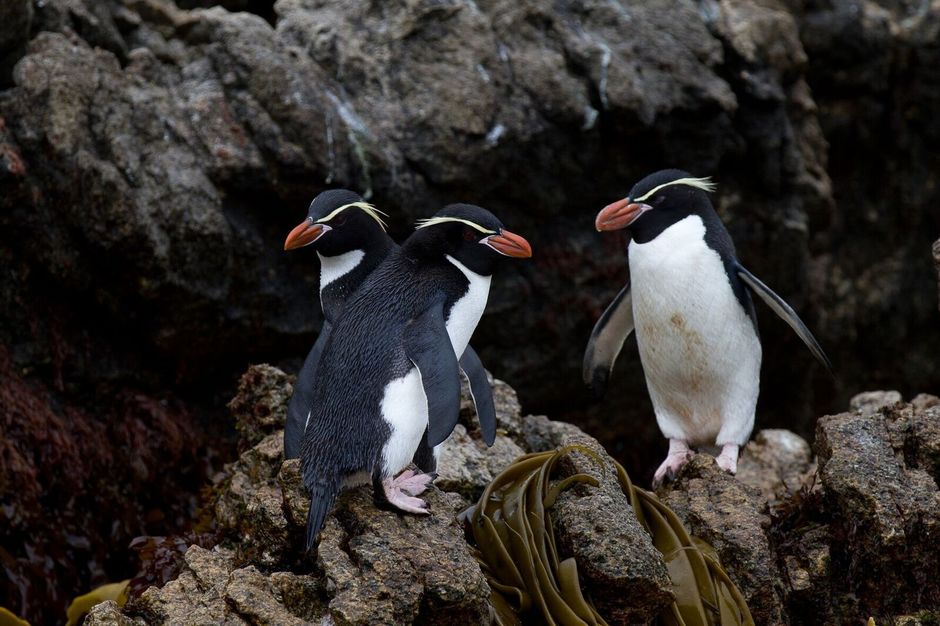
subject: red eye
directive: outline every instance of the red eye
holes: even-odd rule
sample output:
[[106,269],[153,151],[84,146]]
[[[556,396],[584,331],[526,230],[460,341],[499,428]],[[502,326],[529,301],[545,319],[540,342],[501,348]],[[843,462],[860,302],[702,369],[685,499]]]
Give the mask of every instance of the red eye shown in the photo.
[[469,228],[465,228],[463,235],[464,240],[469,242],[477,240],[477,235],[473,230]]
[[331,221],[337,226],[342,226],[346,221],[346,216],[342,214],[341,214],[337,216]]

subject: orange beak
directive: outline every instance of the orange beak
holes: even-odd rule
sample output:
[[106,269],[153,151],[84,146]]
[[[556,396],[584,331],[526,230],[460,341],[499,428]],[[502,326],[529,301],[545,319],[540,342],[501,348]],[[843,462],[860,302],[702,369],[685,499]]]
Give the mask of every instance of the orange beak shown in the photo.
[[321,236],[330,229],[327,225],[314,223],[312,218],[308,218],[292,230],[288,235],[284,245],[284,250],[290,250],[302,247],[310,244],[314,242]]
[[595,225],[598,232],[618,230],[628,226],[647,210],[650,209],[649,205],[638,203],[632,203],[627,199],[623,199],[607,205],[598,214],[595,221]]
[[532,255],[532,250],[530,245],[523,237],[502,229],[499,233],[485,238],[481,242],[504,255],[515,258],[530,258]]

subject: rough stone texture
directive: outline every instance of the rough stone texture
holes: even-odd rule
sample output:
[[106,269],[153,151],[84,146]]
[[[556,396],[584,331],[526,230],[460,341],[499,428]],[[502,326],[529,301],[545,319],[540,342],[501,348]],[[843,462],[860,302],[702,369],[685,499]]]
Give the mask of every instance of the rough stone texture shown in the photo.
[[235,418],[236,428],[239,434],[239,449],[243,451],[261,441],[266,435],[278,431],[282,431],[289,401],[293,392],[293,387],[287,375],[279,369],[266,364],[250,366],[240,379],[237,394],[228,404],[228,408]]
[[[520,389],[528,409],[579,420],[638,476],[652,461],[652,443],[658,441],[635,352],[628,343],[606,402],[585,412],[579,365],[589,328],[624,280],[623,238],[596,235],[590,226],[594,212],[651,170],[672,165],[715,176],[721,187],[715,199],[746,264],[795,306],[832,356],[842,380],[832,390],[788,328],[759,306],[765,353],[789,356],[765,361],[761,419],[808,434],[815,415],[835,410],[860,389],[897,387],[905,394],[936,387],[935,355],[940,353],[934,278],[925,252],[938,232],[940,126],[936,3],[813,3],[724,1],[699,3],[517,0],[362,2],[227,0],[222,5],[262,15],[180,9],[211,4],[205,0],[6,0],[0,14],[1,42],[17,41],[13,74],[0,70],[0,337],[14,365],[54,415],[93,431],[95,415],[116,412],[123,391],[174,404],[182,395],[197,420],[219,420],[233,380],[252,360],[302,358],[317,328],[313,254],[281,254],[283,238],[314,194],[329,184],[360,188],[393,216],[393,235],[403,237],[412,221],[455,199],[482,203],[533,242],[536,257],[499,275],[474,343],[487,364]],[[69,572],[51,579],[64,596],[89,586],[94,574]],[[34,547],[39,562],[58,558],[52,541]],[[182,524],[167,516],[157,532],[170,534]],[[170,491],[198,483],[167,476]],[[160,451],[165,442],[156,437],[141,445]],[[91,439],[78,439],[82,453],[93,453]],[[129,458],[114,473],[132,471]],[[102,530],[92,543],[111,542]],[[4,545],[22,545],[5,533]]]
[[892,615],[924,609],[940,610],[940,582],[936,575],[940,568],[940,557],[936,549],[936,539],[940,530],[940,493],[937,486],[940,467],[940,407],[917,409],[908,404],[896,404],[879,410],[865,410],[824,417],[818,422],[815,448],[819,457],[819,472],[831,518],[833,578],[837,585],[849,592],[859,611],[868,614]]
[[525,453],[513,440],[499,433],[492,447],[487,447],[482,440],[471,438],[463,425],[458,424],[452,434],[442,445],[437,470],[438,477],[434,483],[442,490],[456,492],[471,501],[477,500],[486,486],[494,477],[514,460]]
[[93,607],[86,616],[82,623],[86,626],[146,626],[146,623],[141,619],[132,618],[125,615],[113,600],[108,600]]
[[709,454],[697,454],[680,472],[675,481],[661,488],[658,494],[686,525],[692,533],[710,544],[716,549],[722,564],[744,595],[756,624],[789,624],[784,605],[785,594],[773,552],[765,530],[771,520],[761,512],[766,505],[753,490],[720,469]]
[[851,410],[870,413],[875,412],[883,408],[892,406],[903,401],[902,395],[897,391],[870,391],[857,394],[851,398],[849,404]]
[[736,478],[743,483],[760,491],[762,499],[772,507],[787,499],[791,495],[812,482],[816,467],[810,445],[801,437],[790,431],[778,429],[766,429],[758,432],[753,439],[747,443],[739,459]]
[[596,440],[583,433],[567,434],[544,417],[532,420],[534,429],[549,430],[562,435],[558,445],[583,445],[599,456],[604,465],[603,469],[592,459],[580,453],[573,453],[565,460],[562,476],[578,473],[587,473],[599,481],[600,488],[576,488],[560,493],[553,510],[553,520],[559,539],[560,558],[574,556],[578,563],[578,570],[600,614],[611,623],[648,623],[673,601],[672,586],[662,557],[637,519],[619,483],[614,462]]

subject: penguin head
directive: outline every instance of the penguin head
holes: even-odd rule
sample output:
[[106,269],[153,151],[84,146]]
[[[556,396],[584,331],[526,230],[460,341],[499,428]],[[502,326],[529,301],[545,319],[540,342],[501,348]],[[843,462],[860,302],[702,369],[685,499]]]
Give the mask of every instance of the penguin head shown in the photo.
[[380,216],[385,214],[364,201],[360,195],[345,189],[326,190],[316,196],[309,206],[307,218],[290,232],[284,244],[284,249],[289,250],[312,245],[324,256],[334,256],[358,249],[367,250],[374,245],[384,245],[388,237],[385,230],[385,224]]
[[532,250],[528,242],[522,237],[507,230],[493,214],[478,206],[467,204],[452,204],[445,207],[429,219],[419,220],[416,231],[405,244],[406,251],[416,256],[433,257],[449,256],[479,275],[491,275],[499,261],[505,257],[528,258],[532,256]]
[[610,204],[598,213],[595,222],[597,231],[629,229],[634,237],[640,240],[650,240],[643,234],[655,234],[690,215],[713,209],[707,193],[712,192],[716,186],[707,178],[696,178],[683,170],[669,169],[656,172],[636,183],[626,198]]

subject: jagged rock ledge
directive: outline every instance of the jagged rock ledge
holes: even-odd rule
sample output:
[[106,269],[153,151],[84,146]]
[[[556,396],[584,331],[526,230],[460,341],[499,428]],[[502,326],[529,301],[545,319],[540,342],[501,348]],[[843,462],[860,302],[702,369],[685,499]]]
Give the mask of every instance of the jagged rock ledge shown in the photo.
[[[426,496],[433,514],[422,518],[376,509],[367,487],[344,492],[327,522],[315,562],[304,558],[301,546],[308,502],[297,461],[282,462],[282,434],[273,415],[282,415],[291,392],[289,379],[280,370],[263,364],[249,369],[232,404],[245,450],[215,491],[215,515],[224,540],[210,549],[192,545],[184,555],[180,575],[160,588],[150,587],[122,611],[112,603],[99,604],[86,620],[89,625],[184,623],[267,624],[490,623],[489,588],[456,515],[482,493],[484,486],[519,454],[575,443],[590,447],[611,464],[602,447],[577,427],[540,416],[522,416],[514,391],[501,381],[493,381],[499,427],[496,445],[487,449],[481,441],[465,394],[460,425],[444,447],[437,484]],[[940,616],[940,562],[934,545],[940,528],[940,398],[923,394],[906,404],[896,392],[875,392],[855,397],[852,411],[819,419],[817,433],[818,470],[808,443],[789,431],[760,431],[744,451],[737,478],[722,473],[709,455],[699,454],[659,495],[695,534],[714,546],[730,576],[741,589],[758,624],[841,623],[873,615],[882,623],[925,624]],[[612,623],[647,622],[673,599],[664,561],[637,522],[616,482],[600,477],[600,488],[566,491],[554,506],[561,549],[584,564],[584,581]]]

